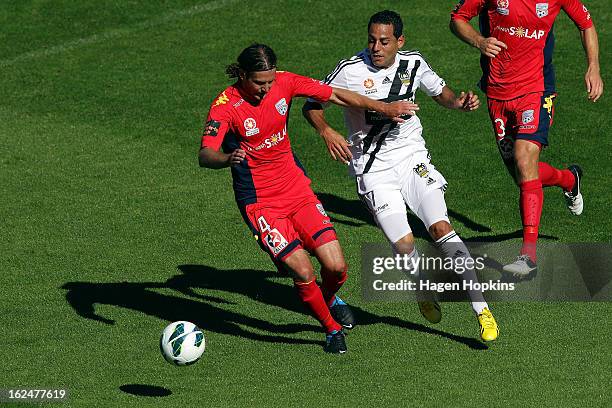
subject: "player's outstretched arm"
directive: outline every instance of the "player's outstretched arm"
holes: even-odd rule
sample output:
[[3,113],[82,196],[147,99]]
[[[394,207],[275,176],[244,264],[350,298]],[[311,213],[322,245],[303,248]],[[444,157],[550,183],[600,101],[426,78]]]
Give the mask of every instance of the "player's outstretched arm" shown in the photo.
[[349,145],[345,138],[329,125],[325,118],[323,107],[318,102],[307,101],[303,107],[302,112],[304,116],[310,124],[324,140],[327,146],[328,151],[332,159],[341,161],[347,163],[352,159],[352,155],[349,149]]
[[478,109],[480,102],[478,96],[471,91],[465,92],[461,92],[458,97],[448,86],[444,86],[441,94],[432,97],[437,103],[449,109],[454,109],[469,112]]
[[232,165],[239,164],[246,156],[246,152],[241,149],[235,149],[232,153],[228,154],[209,148],[204,147],[200,149],[198,157],[200,167],[216,169],[224,168]]
[[388,103],[372,99],[346,89],[332,87],[333,91],[329,101],[335,104],[346,107],[353,107],[371,110],[381,113],[397,122],[403,122],[400,116],[408,114],[413,116],[419,108],[417,104],[407,101],[399,101]]
[[482,54],[490,58],[495,58],[503,49],[507,49],[507,45],[493,37],[486,38],[476,31],[469,22],[461,20],[452,20],[450,23],[450,29],[455,35],[463,41],[472,46],[479,49]]
[[593,26],[583,31],[580,31],[582,43],[585,50],[588,65],[585,77],[585,84],[588,95],[588,99],[595,102],[603,95],[604,85],[600,72],[599,57],[599,49],[598,38],[595,27]]

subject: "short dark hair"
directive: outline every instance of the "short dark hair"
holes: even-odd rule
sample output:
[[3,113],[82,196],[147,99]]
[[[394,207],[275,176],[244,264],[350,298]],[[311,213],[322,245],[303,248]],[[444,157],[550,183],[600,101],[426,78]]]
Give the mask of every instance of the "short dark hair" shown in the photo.
[[237,58],[237,62],[227,65],[226,72],[230,78],[237,78],[241,69],[247,73],[263,71],[267,71],[276,68],[277,58],[273,50],[268,45],[255,43],[244,49]]
[[368,32],[372,24],[389,24],[393,25],[393,34],[397,40],[403,33],[403,23],[400,15],[393,11],[388,10],[384,10],[376,13],[370,17],[368,25]]

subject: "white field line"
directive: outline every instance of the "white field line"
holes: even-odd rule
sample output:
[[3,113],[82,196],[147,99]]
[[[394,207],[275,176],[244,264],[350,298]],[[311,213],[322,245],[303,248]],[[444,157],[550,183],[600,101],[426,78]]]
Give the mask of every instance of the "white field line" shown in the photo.
[[99,43],[128,35],[140,30],[146,29],[166,23],[214,10],[219,9],[237,2],[239,0],[217,0],[205,4],[197,5],[187,9],[172,11],[157,18],[148,20],[123,28],[113,29],[97,34],[91,36],[70,41],[52,47],[44,48],[24,53],[16,57],[5,60],[0,60],[0,67],[6,67],[21,62],[29,60],[63,53],[84,46],[96,43]]

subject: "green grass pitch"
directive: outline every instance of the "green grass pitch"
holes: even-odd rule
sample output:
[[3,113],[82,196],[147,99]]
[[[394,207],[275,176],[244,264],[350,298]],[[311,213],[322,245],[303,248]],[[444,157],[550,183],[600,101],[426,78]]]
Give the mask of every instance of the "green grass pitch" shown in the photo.
[[[341,59],[365,47],[367,18],[385,7],[399,11],[405,20],[406,49],[418,49],[454,90],[474,89],[479,76],[478,52],[459,42],[447,29],[452,0],[356,1],[106,0],[5,0],[0,3],[0,208],[1,230],[0,253],[0,388],[68,388],[71,396],[63,406],[85,407],[268,406],[611,406],[611,303],[494,303],[492,307],[502,330],[499,340],[485,348],[479,344],[476,320],[466,303],[443,303],[443,321],[434,328],[426,323],[412,303],[365,303],[360,296],[360,245],[384,240],[380,232],[366,220],[344,166],[329,159],[323,144],[300,115],[302,100],[295,100],[289,131],[294,147],[333,218],[350,266],[350,277],[341,293],[355,306],[362,324],[348,338],[348,355],[326,356],[315,320],[305,315],[288,278],[278,277],[249,234],[234,204],[229,172],[200,169],[197,164],[199,137],[209,104],[228,83],[223,70],[252,41],[264,42],[275,48],[281,68],[321,79]],[[565,208],[559,191],[546,191],[541,230],[551,241],[611,243],[612,152],[610,88],[597,104],[587,102],[583,82],[585,63],[578,32],[563,13],[557,20],[555,59],[559,94],[551,144],[542,157],[557,167],[579,162],[584,168],[585,213],[573,218]],[[456,229],[466,238],[509,236],[516,241],[520,224],[516,191],[499,160],[485,107],[471,114],[446,111],[419,93],[424,134],[435,163],[451,184],[446,196]],[[166,323],[185,319],[201,325],[206,333],[207,351],[196,365],[178,368],[163,361],[157,340]],[[587,0],[600,36],[603,81],[611,85],[612,16],[607,0]],[[327,113],[337,127],[343,126],[339,108]]]

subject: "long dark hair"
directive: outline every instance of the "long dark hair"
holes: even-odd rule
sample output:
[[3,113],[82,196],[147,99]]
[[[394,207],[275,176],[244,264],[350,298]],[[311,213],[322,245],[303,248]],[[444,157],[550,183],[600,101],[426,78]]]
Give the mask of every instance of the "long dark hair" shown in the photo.
[[226,67],[226,74],[231,78],[238,78],[241,70],[247,73],[263,71],[267,71],[276,68],[277,59],[273,50],[267,45],[255,43],[244,49],[237,58],[237,62],[231,64]]

